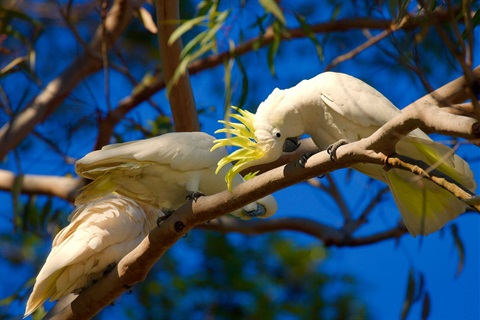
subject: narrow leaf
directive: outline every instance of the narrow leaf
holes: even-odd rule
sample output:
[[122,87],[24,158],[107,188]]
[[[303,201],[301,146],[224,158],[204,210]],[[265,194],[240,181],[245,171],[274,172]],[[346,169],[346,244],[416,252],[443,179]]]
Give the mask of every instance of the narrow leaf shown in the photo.
[[407,282],[407,288],[404,303],[402,308],[401,317],[402,320],[405,320],[407,317],[412,305],[415,293],[415,281],[413,271],[414,270],[410,269]]
[[32,195],[28,199],[27,203],[24,208],[23,215],[23,223],[22,228],[23,232],[28,230],[28,225],[30,224],[34,226],[35,228],[38,224],[38,218],[36,209],[35,205],[36,201],[36,196]]
[[307,23],[305,18],[301,15],[295,14],[295,16],[305,34],[312,42],[315,46],[317,53],[318,56],[321,62],[324,58],[323,48],[320,43],[311,29],[309,24]]
[[170,45],[173,43],[185,33],[190,30],[194,27],[198,25],[207,18],[205,17],[207,16],[200,16],[186,21],[180,24],[180,25],[170,36],[168,43]]
[[428,292],[426,292],[424,296],[422,307],[422,311],[421,318],[423,320],[429,319],[428,318],[430,314],[430,298]]
[[238,107],[243,107],[246,101],[248,90],[248,77],[245,69],[242,63],[240,58],[237,58],[236,61],[237,65],[242,77],[242,84],[241,95],[238,103]]
[[267,60],[269,68],[270,71],[273,76],[275,76],[275,71],[274,60],[276,55],[278,51],[279,46],[281,42],[281,33],[280,26],[278,22],[274,22],[272,26],[273,26],[274,34],[274,38],[268,49],[268,53]]
[[259,0],[259,2],[265,10],[267,12],[272,13],[284,26],[286,22],[286,21],[282,11],[275,0]]
[[52,208],[53,198],[52,196],[48,197],[47,201],[43,207],[41,212],[40,215],[40,225],[43,226],[46,224],[46,218],[51,211]]
[[140,7],[138,10],[138,15],[144,26],[148,31],[154,34],[156,34],[158,31],[156,24],[154,21],[152,14],[146,9],[144,7]]
[[[224,61],[225,74],[224,78],[225,86],[225,102],[224,109],[226,110],[230,107],[232,94],[231,77],[234,59],[229,59]],[[229,45],[231,53],[234,49],[234,46],[233,41],[229,41]]]
[[459,236],[458,227],[456,224],[452,224],[451,227],[451,231],[454,241],[455,248],[457,249],[459,257],[457,268],[455,275],[456,277],[460,276],[460,275],[463,270],[464,265],[465,261],[465,248],[463,242]]
[[18,57],[14,59],[10,62],[3,68],[0,71],[0,77],[5,75],[9,73],[11,71],[17,66],[23,63],[27,60],[27,57],[23,56],[24,57]]
[[15,212],[18,213],[20,208],[19,197],[20,196],[23,184],[24,175],[22,174],[18,174],[20,175],[15,176],[12,188],[12,198],[14,209]]

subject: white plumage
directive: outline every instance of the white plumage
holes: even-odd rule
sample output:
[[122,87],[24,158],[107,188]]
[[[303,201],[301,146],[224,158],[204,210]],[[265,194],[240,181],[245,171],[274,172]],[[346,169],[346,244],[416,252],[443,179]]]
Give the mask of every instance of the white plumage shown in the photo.
[[[242,116],[236,116],[249,130],[240,130],[237,123],[230,129],[237,137],[218,140],[216,146],[235,145],[243,147],[235,154],[227,156],[219,163],[220,167],[231,161],[237,161],[226,177],[230,177],[246,168],[256,165],[271,162],[280,157],[286,139],[308,134],[319,148],[324,150],[330,145],[342,139],[352,142],[368,137],[384,124],[401,112],[385,97],[375,89],[358,79],[342,73],[325,72],[309,80],[304,80],[294,87],[283,90],[275,89],[265,101],[261,103],[255,115],[248,115],[246,111],[242,111]],[[380,165],[366,164],[357,164],[354,168],[376,179],[386,182],[389,186],[405,223],[411,235],[426,234],[436,231],[465,210],[466,204],[434,183],[418,177],[411,173],[394,169],[387,172]],[[425,133],[418,129],[401,139],[396,146],[397,153],[435,165],[437,169],[449,176],[469,190],[474,191],[476,186],[470,167],[464,160],[454,154],[453,150],[443,145],[432,141]]]
[[[69,218],[70,224],[59,232],[54,239],[51,252],[37,277],[33,291],[27,303],[25,317],[30,314],[48,299],[57,300],[71,293],[77,293],[100,278],[110,265],[114,265],[141,242],[156,225],[157,218],[164,215],[163,209],[170,213],[188,201],[187,197],[196,191],[208,195],[226,190],[227,186],[223,176],[215,174],[216,163],[227,154],[225,147],[210,153],[214,138],[205,133],[194,132],[192,133],[171,133],[149,139],[105,146],[102,150],[92,152],[76,162],[76,170],[79,175],[93,180],[76,200],[77,207]],[[241,218],[248,219],[255,217],[265,218],[274,214],[278,208],[273,196],[268,196],[231,213]],[[238,184],[244,180],[238,176],[233,183]]]
[[[222,147],[210,153],[215,138],[203,132],[183,132],[181,133],[170,133],[148,139],[110,145],[88,154],[76,162],[76,172],[81,176],[95,180],[83,190],[76,200],[76,204],[82,204],[112,192],[116,192],[136,200],[142,201],[166,212],[175,210],[186,202],[186,197],[195,192],[210,195],[226,190],[227,186],[224,177],[228,167],[223,173],[214,174],[218,161],[227,155],[226,149]],[[265,218],[274,214],[278,208],[275,199],[270,195],[231,213],[243,219],[249,219],[253,217]],[[237,176],[232,183],[237,185],[244,181],[241,176]]]
[[45,263],[37,277],[33,291],[28,300],[25,315],[28,316],[48,299],[52,301],[62,298],[71,293],[78,293],[102,277],[105,271],[112,265],[116,264],[140,243],[156,225],[156,220],[164,213],[146,204],[115,194],[111,194],[87,204],[82,205],[76,208],[69,217],[70,224],[61,230],[54,238],[51,251]]

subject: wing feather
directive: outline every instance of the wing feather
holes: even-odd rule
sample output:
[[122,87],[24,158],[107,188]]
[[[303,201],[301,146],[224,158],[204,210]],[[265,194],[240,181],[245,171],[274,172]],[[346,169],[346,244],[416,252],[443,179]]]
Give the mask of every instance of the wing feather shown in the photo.
[[76,172],[81,176],[93,179],[102,174],[102,168],[109,168],[127,163],[146,162],[169,165],[173,169],[183,171],[198,170],[216,166],[217,162],[226,155],[226,150],[221,148],[210,153],[210,150],[213,145],[214,137],[202,132],[183,132],[181,133],[169,133],[159,136],[147,139],[124,143],[114,144],[105,147],[100,150],[94,151],[77,161],[76,166]]

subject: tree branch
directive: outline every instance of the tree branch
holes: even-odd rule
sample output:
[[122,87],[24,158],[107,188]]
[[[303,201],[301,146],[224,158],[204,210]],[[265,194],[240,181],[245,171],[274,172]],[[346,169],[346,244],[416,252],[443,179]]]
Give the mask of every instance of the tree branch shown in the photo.
[[[385,125],[390,131],[385,131],[383,127],[370,137],[337,148],[337,161],[333,163],[326,151],[320,152],[312,156],[307,162],[303,168],[295,163],[291,163],[271,170],[259,176],[253,178],[233,188],[232,192],[226,191],[210,196],[201,197],[195,202],[189,202],[179,208],[175,214],[165,221],[159,228],[155,228],[142,242],[139,246],[122,259],[113,271],[97,283],[85,290],[72,304],[61,311],[55,319],[71,319],[90,318],[124,292],[128,288],[145,279],[146,275],[158,259],[177,241],[194,227],[214,219],[274,192],[310,178],[359,163],[372,163],[380,165],[385,164],[388,160],[385,154],[390,154],[392,141],[398,141],[400,133],[406,134],[416,128],[406,116],[411,114],[403,113],[390,121]],[[459,125],[456,132],[450,131],[458,136],[472,136],[471,127],[473,119],[460,116],[454,116]],[[366,237],[351,244],[363,245],[377,241],[383,237],[377,235],[370,237]],[[390,238],[405,233],[404,229],[395,228],[382,234],[384,237]],[[425,119],[421,117],[412,122],[420,127]],[[442,122],[435,127],[442,129],[442,126],[451,127],[449,123]],[[439,107],[434,110],[440,112]]]
[[176,131],[178,132],[185,131],[200,131],[200,126],[192,89],[189,78],[188,71],[180,77],[176,83],[171,83],[177,68],[180,63],[180,54],[183,48],[181,38],[170,44],[169,43],[170,36],[177,27],[180,20],[179,5],[179,0],[160,0],[155,1],[157,20],[158,35],[163,75],[166,83],[169,83],[169,89],[167,92]]
[[[25,175],[21,178],[22,182],[20,190],[22,193],[31,194],[38,194],[55,196],[73,203],[76,195],[76,192],[83,184],[82,180],[77,178],[40,175]],[[10,171],[0,169],[0,190],[12,191],[14,187],[15,181],[18,175]]]
[[[102,65],[102,61],[98,59],[96,55],[93,56],[87,51],[72,62],[63,72],[63,73],[49,83],[46,87],[22,112],[15,116],[6,124],[0,130],[0,159],[3,159],[10,150],[18,145],[33,129],[36,125],[50,115],[64,100],[75,86],[81,81],[89,75],[101,69]],[[109,48],[121,34],[130,21],[132,16],[131,4],[129,0],[116,0],[110,10],[106,20],[106,40],[103,35],[101,26],[98,27],[94,36],[90,44],[91,51],[101,53],[102,42],[106,41]]]
[[[131,95],[120,101],[117,107],[109,113],[105,119],[99,124],[99,136],[96,148],[100,147],[107,144],[114,129],[117,124],[123,117],[127,113],[159,91],[165,88],[165,81],[162,73],[157,73],[150,83],[139,90],[134,91]],[[223,62],[232,58],[241,56],[254,50],[255,48],[268,46],[274,39],[274,32],[266,32],[258,37],[250,39],[230,50],[194,61],[187,68],[188,74],[193,75],[205,70],[221,65]],[[312,32],[319,33],[342,32],[358,29],[390,30],[395,21],[393,20],[362,18],[356,18],[352,19],[343,19],[310,25]],[[282,33],[282,40],[288,40],[306,37],[305,32],[302,28],[291,28]],[[412,29],[421,26],[423,22],[422,15],[417,16],[410,16],[404,24],[402,24],[401,29]],[[439,10],[431,14],[440,21],[444,21],[450,18],[445,10]]]
[[366,245],[393,238],[397,239],[408,233],[406,228],[403,223],[391,229],[373,234],[369,236],[359,237],[352,237],[352,234],[318,222],[314,220],[303,218],[284,218],[260,220],[252,220],[246,221],[224,216],[204,224],[198,225],[197,228],[207,230],[212,230],[224,233],[236,232],[248,235],[255,235],[268,232],[283,231],[296,231],[311,235],[323,242],[325,246],[345,247]]

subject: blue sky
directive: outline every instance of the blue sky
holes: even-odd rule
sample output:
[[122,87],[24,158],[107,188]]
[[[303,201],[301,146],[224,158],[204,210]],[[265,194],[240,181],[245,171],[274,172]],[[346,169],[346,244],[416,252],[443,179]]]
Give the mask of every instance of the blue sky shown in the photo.
[[[347,272],[355,275],[360,283],[359,294],[368,304],[375,319],[398,319],[405,295],[409,270],[414,270],[417,278],[423,274],[431,300],[431,319],[480,319],[480,264],[480,221],[477,214],[467,214],[455,220],[465,247],[466,261],[464,269],[460,276],[455,276],[458,260],[458,255],[447,224],[445,230],[426,237],[413,238],[407,234],[398,241],[391,240],[363,247],[349,248],[332,248],[329,252],[330,258],[322,267],[333,275]],[[338,51],[326,51],[325,62],[319,61],[310,42],[303,40],[294,40],[283,44],[276,60],[276,77],[272,77],[266,64],[266,55],[264,51],[247,54],[242,60],[251,79],[246,107],[252,111],[276,87],[285,88],[290,87],[321,72]],[[340,65],[335,71],[341,71],[363,79],[379,90],[400,108],[422,96],[426,92],[417,80],[391,67],[364,62],[380,54],[380,50],[373,48],[364,52],[355,59]],[[278,217],[305,217],[336,225],[342,221],[333,203],[317,190],[302,183],[275,193],[279,203]],[[223,118],[223,104],[222,87],[223,69],[219,67],[192,77],[192,83],[198,108],[215,107],[214,111],[201,116],[202,129],[211,134],[220,127],[217,120]],[[20,160],[26,173],[57,174],[73,173],[73,166],[66,166],[46,146],[35,146],[30,154]],[[11,293],[33,275],[34,269],[27,264],[13,265],[2,259],[0,263],[0,299]],[[352,183],[345,183],[346,169],[333,173],[351,208],[356,208],[368,194],[367,188],[368,180],[359,174],[354,175]],[[70,101],[68,108],[90,108],[93,114],[95,103],[105,109],[105,100],[100,89],[95,98],[88,94],[89,88],[103,87],[102,74],[90,78],[75,90],[75,95],[85,104]],[[361,232],[366,234],[395,224],[399,215],[391,197],[387,197],[372,214],[371,221]],[[72,137],[77,146],[68,149],[71,157],[80,157],[91,149],[95,137],[80,130]],[[12,233],[10,196],[0,191],[0,203],[4,203],[0,223],[0,234]],[[111,99],[114,103],[126,96],[131,88],[123,78],[112,71],[111,83],[113,88]],[[477,179],[480,175],[479,148],[466,145],[458,149],[458,154],[470,160],[471,167]],[[441,65],[428,77],[434,88],[458,77],[460,73],[447,73]],[[52,37],[59,37],[68,31],[57,30],[47,34],[38,42],[39,62],[45,56],[52,54],[49,45]],[[156,114],[148,106],[136,109],[128,116],[145,122]],[[65,131],[64,124],[51,120],[38,127],[44,132]],[[292,238],[301,243],[319,243],[317,239],[294,232],[283,232],[284,236]],[[57,66],[38,65],[39,72],[48,74],[50,68],[60,70],[69,60],[59,58]],[[238,70],[234,69],[234,104],[238,99],[241,80]],[[1,80],[3,86],[12,91],[12,86],[23,83],[22,76],[7,81]],[[161,91],[152,98],[167,111],[165,93]],[[12,170],[17,169],[11,156],[0,167]],[[417,303],[411,311],[409,319],[420,318],[420,307]],[[24,306],[15,305],[11,307],[22,315]],[[473,60],[477,65],[480,60],[478,49]],[[437,140],[448,141],[446,137],[434,136]],[[132,139],[141,137],[135,133],[130,133]],[[28,96],[36,94],[33,89]]]

